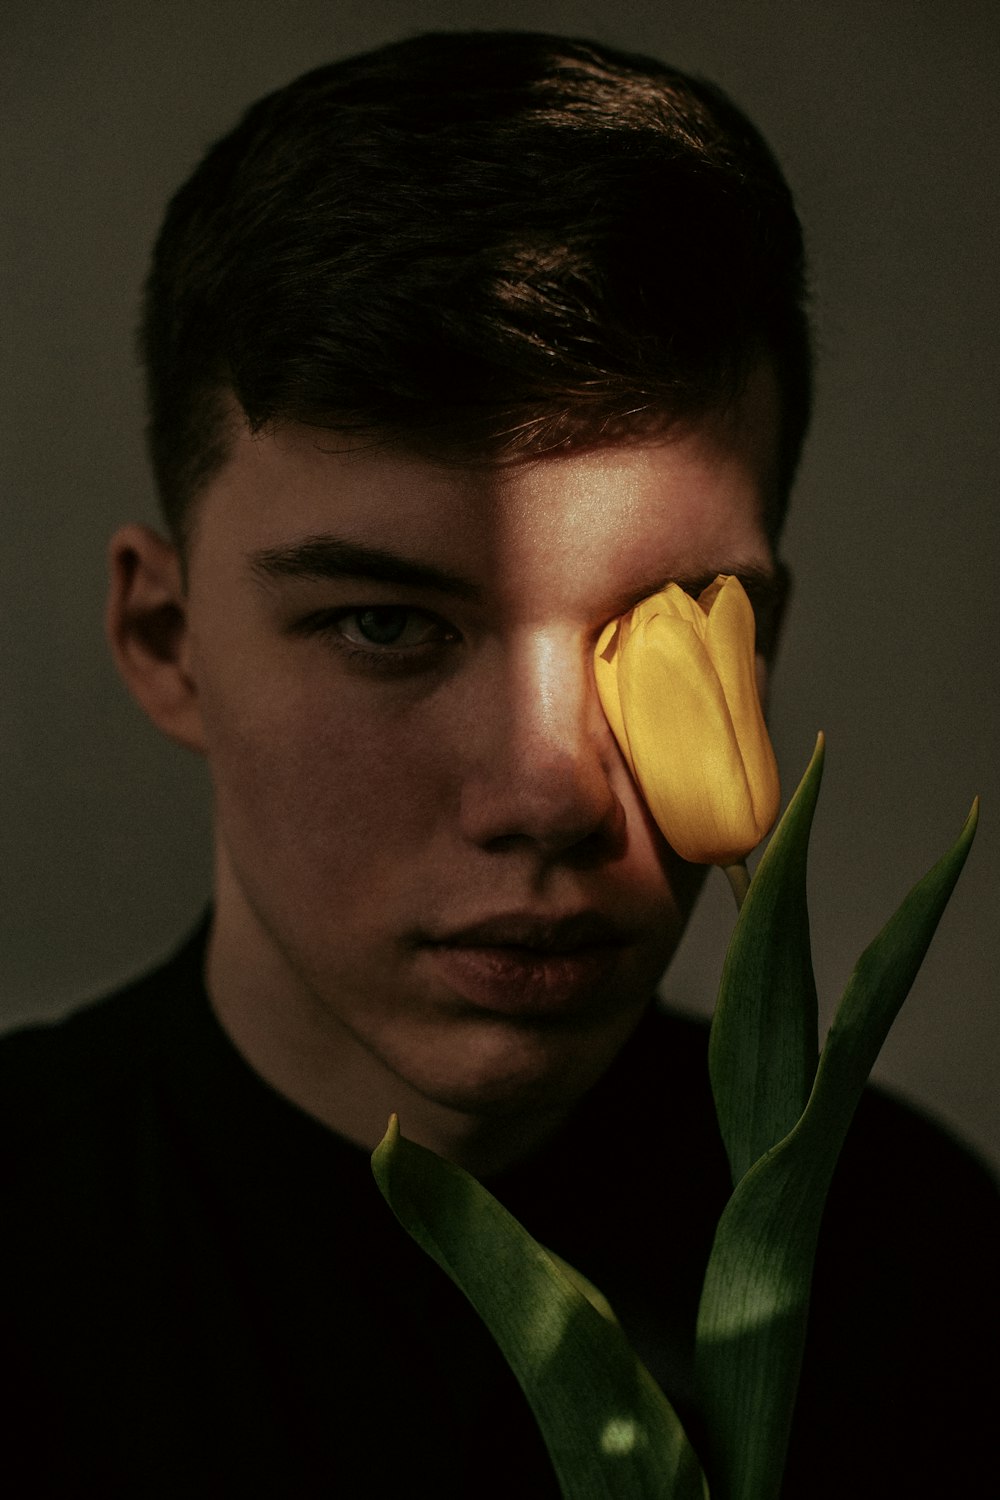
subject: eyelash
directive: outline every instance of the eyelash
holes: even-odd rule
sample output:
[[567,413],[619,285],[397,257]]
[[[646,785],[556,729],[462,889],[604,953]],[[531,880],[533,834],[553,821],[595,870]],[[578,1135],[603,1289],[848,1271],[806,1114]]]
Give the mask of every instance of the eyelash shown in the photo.
[[[388,674],[406,675],[436,665],[442,647],[454,644],[460,639],[458,632],[441,618],[428,611],[409,606],[382,604],[372,604],[318,611],[300,621],[295,630],[307,636],[320,635],[330,637],[336,649],[365,669]],[[345,621],[369,614],[384,613],[399,613],[406,617],[403,629],[415,618],[438,632],[434,638],[406,645],[372,642],[366,646],[347,637],[340,628]]]

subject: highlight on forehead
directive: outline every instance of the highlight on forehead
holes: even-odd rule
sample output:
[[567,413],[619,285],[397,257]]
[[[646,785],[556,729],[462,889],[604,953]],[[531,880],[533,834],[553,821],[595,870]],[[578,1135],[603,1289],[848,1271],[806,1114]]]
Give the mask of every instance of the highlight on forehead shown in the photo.
[[[474,603],[482,600],[483,586],[453,571],[389,548],[362,544],[328,533],[316,533],[255,551],[249,559],[251,572],[263,583],[278,579],[307,580],[366,580],[408,589],[434,592],[443,596]],[[695,597],[711,583],[719,570],[738,576],[752,605],[757,622],[759,649],[766,651],[788,589],[788,575],[782,563],[769,567],[742,564],[736,559],[699,574],[653,574],[628,590],[615,604],[615,613],[624,613],[673,582]]]

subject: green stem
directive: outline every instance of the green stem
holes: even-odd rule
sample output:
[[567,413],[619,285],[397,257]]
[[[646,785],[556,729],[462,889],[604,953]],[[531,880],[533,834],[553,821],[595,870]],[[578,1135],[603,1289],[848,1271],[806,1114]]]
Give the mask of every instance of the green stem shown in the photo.
[[750,886],[750,876],[745,862],[741,861],[731,865],[722,867],[732,889],[738,910],[741,909]]

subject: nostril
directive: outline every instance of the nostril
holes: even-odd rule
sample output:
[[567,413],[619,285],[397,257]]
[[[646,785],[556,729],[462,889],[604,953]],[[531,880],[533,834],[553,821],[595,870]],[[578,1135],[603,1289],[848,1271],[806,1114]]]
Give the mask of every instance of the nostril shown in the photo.
[[564,755],[543,760],[537,756],[528,764],[509,764],[506,770],[494,763],[489,777],[470,777],[463,791],[463,814],[467,837],[496,851],[531,844],[549,857],[587,846],[593,852],[600,851],[604,857],[623,846],[626,824],[625,810],[601,758],[592,753],[584,759]]
[[475,742],[461,774],[461,806],[465,837],[494,851],[530,844],[549,858],[580,849],[607,851],[622,846],[627,818],[618,791],[621,769],[613,741],[599,703],[593,679],[592,642],[583,642],[578,632],[530,631],[518,637],[504,656],[491,693],[479,695]]

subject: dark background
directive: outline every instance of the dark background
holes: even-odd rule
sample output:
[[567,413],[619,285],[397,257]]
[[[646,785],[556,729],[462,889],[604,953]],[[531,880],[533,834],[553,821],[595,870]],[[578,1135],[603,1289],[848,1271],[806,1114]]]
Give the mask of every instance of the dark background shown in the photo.
[[[198,912],[209,887],[207,794],[201,765],[159,740],[126,699],[106,658],[101,627],[105,538],[120,521],[156,515],[141,439],[142,402],[132,334],[146,259],[166,198],[251,99],[316,64],[422,29],[522,27],[585,35],[656,55],[719,81],[765,130],[795,188],[811,248],[820,354],[818,411],[786,543],[798,587],[774,691],[773,728],[788,791],[799,777],[819,727],[828,733],[827,775],[814,836],[811,872],[816,968],[827,1015],[859,952],[909,887],[955,836],[975,792],[985,799],[980,838],[915,989],[884,1050],[877,1074],[1000,1161],[998,951],[997,558],[997,32],[994,7],[965,0],[727,0],[668,3],[381,3],[374,22],[357,19],[358,6],[309,0],[176,0],[137,6],[130,0],[36,0],[0,22],[4,104],[3,486],[2,781],[2,1024],[58,1012],[161,956]],[[664,990],[693,1009],[710,1007],[730,919],[727,894],[717,877]]]

